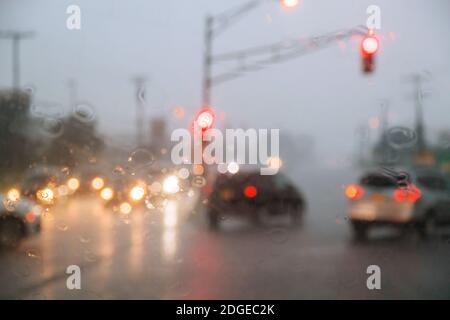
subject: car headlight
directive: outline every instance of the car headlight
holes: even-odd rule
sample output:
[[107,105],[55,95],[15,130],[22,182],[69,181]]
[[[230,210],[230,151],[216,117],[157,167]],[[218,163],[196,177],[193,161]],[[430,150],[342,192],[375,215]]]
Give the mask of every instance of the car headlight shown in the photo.
[[104,180],[100,177],[96,177],[91,181],[91,185],[94,190],[101,190],[104,186]]
[[75,191],[79,188],[80,184],[80,182],[77,178],[73,177],[74,178],[70,178],[67,182],[67,186],[68,186],[70,190]]
[[16,202],[20,200],[20,191],[18,189],[12,188],[7,193],[7,199],[13,202]]
[[164,180],[163,187],[164,192],[172,194],[176,193],[180,190],[179,183],[179,179],[175,176],[171,175],[173,176],[169,176]]
[[119,208],[121,213],[123,214],[127,214],[131,213],[132,209],[132,207],[128,202],[124,202],[120,204]]
[[36,196],[42,203],[49,204],[53,203],[54,197],[54,192],[49,188],[44,188],[46,189],[41,189],[37,191]]
[[102,190],[100,193],[101,198],[106,201],[108,201],[112,199],[114,195],[114,191],[111,188],[107,187],[103,189]]
[[132,188],[130,192],[130,197],[131,195],[132,200],[137,201],[141,200],[144,197],[145,193],[145,189],[141,186],[136,186]]

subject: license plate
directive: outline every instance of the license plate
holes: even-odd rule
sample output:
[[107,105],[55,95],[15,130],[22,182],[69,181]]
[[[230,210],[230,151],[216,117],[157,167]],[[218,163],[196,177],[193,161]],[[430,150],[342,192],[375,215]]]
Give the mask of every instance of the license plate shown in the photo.
[[234,191],[230,189],[225,189],[220,192],[220,196],[222,200],[228,201],[234,198]]
[[370,198],[372,201],[380,203],[380,202],[384,202],[386,199],[385,195],[381,194],[373,194]]

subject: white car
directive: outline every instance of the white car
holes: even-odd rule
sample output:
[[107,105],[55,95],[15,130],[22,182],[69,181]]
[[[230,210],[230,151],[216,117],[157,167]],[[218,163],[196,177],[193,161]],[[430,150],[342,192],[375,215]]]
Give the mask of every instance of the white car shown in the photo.
[[40,231],[41,221],[40,214],[32,202],[26,199],[20,199],[13,201],[4,195],[0,195],[0,246],[6,247],[10,247],[18,245],[20,241],[25,237]]
[[372,171],[362,176],[358,184],[353,184],[346,187],[345,192],[346,196],[349,200],[348,217],[357,239],[362,239],[366,238],[368,230],[374,226],[385,225],[398,226],[396,227],[412,226],[424,237],[432,234],[436,226],[450,224],[450,189],[445,179],[438,171],[426,168],[414,168],[407,170]]

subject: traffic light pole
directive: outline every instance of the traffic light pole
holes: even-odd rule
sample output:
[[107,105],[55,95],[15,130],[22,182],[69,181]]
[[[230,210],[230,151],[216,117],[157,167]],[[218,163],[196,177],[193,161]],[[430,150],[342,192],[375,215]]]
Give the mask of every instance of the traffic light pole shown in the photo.
[[[298,57],[318,50],[326,47],[337,41],[347,39],[354,35],[358,35],[363,36],[367,35],[368,29],[364,26],[359,26],[349,29],[345,29],[318,36],[302,39],[292,39],[290,42],[282,41],[267,45],[244,49],[217,55],[213,55],[213,42],[216,36],[217,36],[235,22],[264,2],[263,0],[252,0],[237,8],[234,8],[218,15],[205,17],[203,64],[202,95],[202,108],[211,107],[212,90],[215,85],[235,79],[250,71],[254,71],[262,69],[270,65],[294,59]],[[237,62],[239,66],[221,74],[217,75],[212,75],[212,68],[214,64],[219,62]],[[242,67],[242,61],[246,64]]]
[[203,63],[203,76],[202,99],[202,107],[206,107],[210,105],[211,91],[211,77],[212,55],[213,26],[214,20],[213,16],[207,16],[205,20],[205,41]]

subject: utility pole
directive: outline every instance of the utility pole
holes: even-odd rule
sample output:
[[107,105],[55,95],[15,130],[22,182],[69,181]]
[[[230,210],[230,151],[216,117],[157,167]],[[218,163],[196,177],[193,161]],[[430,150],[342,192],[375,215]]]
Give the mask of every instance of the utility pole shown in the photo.
[[12,88],[18,90],[20,87],[20,41],[24,39],[30,38],[34,36],[34,32],[29,32],[7,31],[0,31],[0,38],[8,39],[12,40]]
[[142,76],[136,76],[133,80],[135,86],[136,108],[136,142],[138,147],[143,146],[144,142],[144,132],[145,110],[145,88],[146,78]]
[[381,139],[381,143],[383,158],[383,162],[390,162],[390,159],[392,155],[392,151],[390,146],[388,142],[388,138],[387,133],[389,124],[388,121],[389,108],[389,104],[388,100],[381,100],[380,103],[380,119]]
[[211,71],[212,55],[213,25],[214,21],[212,16],[207,16],[205,19],[205,29],[204,42],[205,40],[203,63],[203,75],[202,98],[202,107],[206,107],[210,105],[211,91]]
[[417,144],[418,152],[422,152],[426,150],[426,146],[424,126],[423,109],[423,101],[425,94],[424,94],[422,86],[424,78],[423,74],[415,74],[413,77],[416,92],[415,93],[415,102],[416,122]]
[[69,97],[69,105],[71,109],[75,108],[76,104],[78,100],[78,87],[77,82],[74,78],[70,78],[68,81]]

